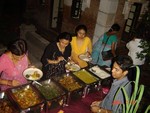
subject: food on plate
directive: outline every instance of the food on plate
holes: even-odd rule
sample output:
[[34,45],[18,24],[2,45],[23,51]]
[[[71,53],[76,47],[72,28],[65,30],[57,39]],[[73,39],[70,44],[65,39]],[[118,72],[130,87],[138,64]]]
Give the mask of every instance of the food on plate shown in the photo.
[[67,70],[72,71],[76,71],[80,70],[80,67],[76,64],[66,64],[65,66]]
[[36,71],[35,70],[33,74],[28,74],[24,75],[26,76],[26,78],[32,77],[34,79],[38,79],[40,76],[40,74]]
[[43,73],[40,69],[36,68],[27,68],[23,73],[24,77],[29,80],[39,80],[43,75]]
[[79,57],[80,59],[85,61],[88,62],[92,60],[91,56],[86,54],[83,54],[79,55]]

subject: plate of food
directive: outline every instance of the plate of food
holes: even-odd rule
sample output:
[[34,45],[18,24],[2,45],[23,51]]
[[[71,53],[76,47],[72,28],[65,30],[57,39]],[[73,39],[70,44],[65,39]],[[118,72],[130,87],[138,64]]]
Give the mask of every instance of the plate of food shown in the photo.
[[88,62],[92,60],[91,56],[89,56],[85,54],[83,54],[79,55],[79,57],[80,59],[85,61]]
[[72,71],[79,71],[80,70],[80,66],[76,64],[67,63],[65,66],[67,70]]
[[33,80],[39,80],[43,75],[43,73],[40,69],[36,68],[28,68],[24,70],[23,75],[26,79],[31,80],[35,81]]

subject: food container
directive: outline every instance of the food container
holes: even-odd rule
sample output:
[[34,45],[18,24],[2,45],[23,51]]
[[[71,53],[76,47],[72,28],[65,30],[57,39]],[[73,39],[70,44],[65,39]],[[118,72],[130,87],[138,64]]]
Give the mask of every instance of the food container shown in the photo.
[[81,70],[76,72],[72,73],[86,84],[88,84],[88,85],[99,81],[99,78],[98,78],[94,76],[90,73],[84,69]]
[[9,89],[8,90],[9,98],[10,96],[11,100],[13,100],[13,102],[15,102],[20,111],[29,111],[34,109],[34,111],[37,107],[37,109],[41,107],[42,106],[44,102],[44,98],[40,94],[31,84],[27,84],[20,86]]
[[50,79],[47,79],[47,80],[39,82],[34,82],[32,83],[43,96],[45,99],[47,104],[46,105],[46,110],[50,108],[51,107],[53,103],[57,103],[57,105],[63,105],[64,100],[65,102],[66,96],[66,92],[60,87],[59,86],[57,83]]
[[8,97],[6,93],[7,92],[1,91],[0,94],[0,113],[19,113],[19,111],[16,111],[18,110],[14,107],[16,106],[13,106],[13,102],[12,104]]
[[86,85],[83,92],[83,97],[82,95],[83,98],[88,94],[90,90],[98,88],[100,84],[100,79],[96,77],[89,72],[84,69],[81,70],[73,73],[73,74],[82,81],[86,84]]
[[70,74],[69,75],[67,74],[63,74],[65,75],[54,77],[53,79],[58,83],[69,92],[75,91],[83,88],[83,83],[80,82],[82,81],[80,81],[75,77]]
[[39,82],[40,84],[35,83],[37,82],[34,83],[33,81],[33,84],[39,91],[44,97],[46,100],[52,100],[64,95],[65,95],[65,91],[63,91],[63,89],[58,86],[53,80],[49,79],[44,81]]
[[67,91],[67,98],[65,103],[67,107],[69,105],[69,101],[70,101],[71,94],[78,93],[78,94],[82,94],[85,84],[77,78],[70,73],[71,74],[64,74],[60,76],[53,77],[53,79]]

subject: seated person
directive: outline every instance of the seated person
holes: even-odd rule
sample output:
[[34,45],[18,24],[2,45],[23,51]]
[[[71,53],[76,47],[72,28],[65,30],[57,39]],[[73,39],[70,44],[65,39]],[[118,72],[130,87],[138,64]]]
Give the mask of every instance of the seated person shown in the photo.
[[43,55],[41,59],[42,64],[43,64],[42,68],[43,74],[44,75],[41,80],[49,79],[50,78],[55,75],[59,75],[64,73],[66,72],[65,67],[66,62],[71,55],[71,46],[70,41],[71,43],[72,38],[71,34],[66,32],[61,33],[58,37],[58,41],[56,42],[51,43],[47,46]]
[[[114,61],[112,69],[112,75],[114,79],[112,84],[110,90],[106,96],[102,101],[96,101],[91,104],[91,111],[94,113],[113,113],[117,111],[117,109],[118,105],[123,104],[125,103],[124,98],[123,92],[120,90],[118,94],[116,96],[115,101],[114,98],[116,93],[121,86],[125,86],[125,89],[128,95],[130,96],[131,94],[131,84],[126,85],[129,81],[127,76],[129,68],[133,65],[133,63],[132,59],[128,56],[118,56],[113,59]],[[122,113],[122,109],[120,106],[117,113]]]

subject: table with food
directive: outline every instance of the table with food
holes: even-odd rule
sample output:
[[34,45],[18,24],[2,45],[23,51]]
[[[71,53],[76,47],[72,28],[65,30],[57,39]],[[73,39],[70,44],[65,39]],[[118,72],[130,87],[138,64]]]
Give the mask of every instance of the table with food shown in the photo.
[[[51,105],[55,102],[59,103],[60,106],[69,106],[70,98],[72,94],[79,94],[82,98],[89,94],[89,92],[93,87],[97,90],[99,90],[95,88],[98,88],[102,80],[107,78],[110,77],[109,69],[105,69],[100,67],[96,65],[90,65],[90,66],[83,69],[80,68],[78,64],[72,63],[67,63],[66,66],[66,73],[65,73],[60,76],[55,76],[50,79],[44,80],[45,81],[40,81],[41,77],[43,76],[43,72],[40,69],[36,68],[30,68],[26,69],[23,73],[23,76],[30,82],[27,84],[11,88],[3,92],[0,92],[0,112],[13,113],[12,111],[15,111],[15,113],[32,111],[33,110],[44,110],[47,112]],[[84,58],[83,56],[80,58]]]
[[67,96],[66,105],[69,105],[70,97],[72,93],[78,92],[83,90],[84,86],[84,84],[74,76],[73,75],[72,73],[67,74],[69,73],[65,74],[61,75],[63,76],[58,76],[57,78],[57,76],[53,78],[56,82],[60,84],[60,86],[61,86],[66,90]]

